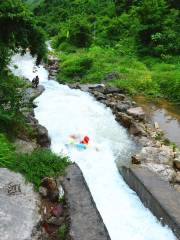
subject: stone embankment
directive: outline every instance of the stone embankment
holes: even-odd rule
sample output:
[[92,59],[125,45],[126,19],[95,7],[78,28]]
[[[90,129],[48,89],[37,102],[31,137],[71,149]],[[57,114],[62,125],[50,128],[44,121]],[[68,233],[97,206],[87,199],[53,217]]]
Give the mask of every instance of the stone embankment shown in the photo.
[[26,133],[21,132],[14,141],[14,142],[17,152],[26,153],[30,153],[39,147],[43,147],[48,148],[50,147],[51,141],[48,135],[48,132],[46,128],[39,124],[37,119],[35,117],[34,113],[34,109],[36,106],[33,102],[33,100],[42,94],[44,90],[44,86],[40,85],[36,88],[33,87],[31,82],[27,79],[24,80],[26,81],[28,86],[27,87],[24,91],[23,94],[23,102],[25,107],[21,110],[25,117],[26,122],[30,129],[32,129],[33,133],[32,132],[32,137],[30,136]]
[[165,180],[170,182],[179,192],[180,190],[180,154],[179,150],[171,146],[165,145],[165,140],[162,131],[158,127],[156,123],[155,126],[153,126],[147,122],[145,113],[141,107],[137,106],[136,102],[132,101],[121,89],[114,87],[107,86],[103,84],[87,84],[83,85],[77,84],[71,84],[70,87],[83,90],[90,93],[100,102],[104,104],[108,107],[110,107],[117,121],[124,126],[128,130],[130,134],[140,147],[140,151],[132,157],[132,164],[139,164],[144,167],[149,169],[151,171],[156,172],[159,176]]
[[63,185],[65,190],[65,195],[68,208],[69,218],[69,236],[71,240],[110,240],[110,238],[107,230],[99,213],[93,200],[90,192],[80,169],[76,164],[72,164],[74,165],[69,166],[67,170],[66,175],[63,181]]
[[148,207],[152,212],[164,225],[168,225],[172,230],[179,240],[180,238],[180,207],[179,209],[180,202],[180,193],[176,191],[168,184],[160,178],[154,173],[138,165],[134,165],[129,168],[124,167],[121,169],[121,173],[124,179],[128,184],[138,195],[146,207]]

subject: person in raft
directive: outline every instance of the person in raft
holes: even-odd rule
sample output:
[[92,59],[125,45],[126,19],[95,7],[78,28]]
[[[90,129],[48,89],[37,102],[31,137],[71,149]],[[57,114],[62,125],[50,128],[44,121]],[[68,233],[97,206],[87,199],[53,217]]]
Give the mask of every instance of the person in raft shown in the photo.
[[88,136],[86,136],[82,139],[84,140],[81,140],[79,144],[76,144],[76,147],[81,150],[82,148],[82,150],[85,149],[83,150],[87,149],[89,141],[90,140]]
[[84,140],[80,140],[80,137],[77,135],[71,135],[70,138],[69,144],[74,145],[77,149],[81,150],[85,150],[87,148],[89,141],[90,140],[88,136],[86,136],[82,139]]

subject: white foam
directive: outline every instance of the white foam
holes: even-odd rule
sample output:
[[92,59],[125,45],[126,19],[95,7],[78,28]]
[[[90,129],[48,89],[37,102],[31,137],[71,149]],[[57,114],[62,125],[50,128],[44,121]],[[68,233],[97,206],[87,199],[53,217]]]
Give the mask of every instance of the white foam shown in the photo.
[[[137,196],[124,182],[118,171],[115,162],[118,155],[121,162],[127,159],[127,155],[134,149],[134,145],[130,139],[125,129],[117,124],[110,109],[106,108],[101,104],[95,101],[90,95],[79,90],[73,90],[54,81],[47,81],[47,73],[41,66],[37,72],[46,89],[44,93],[35,101],[39,106],[35,110],[35,114],[40,123],[48,129],[52,142],[52,150],[57,153],[65,150],[65,145],[70,134],[79,134],[82,136],[87,135],[90,137],[91,147],[84,151],[79,151],[73,148],[68,150],[71,160],[76,162],[82,170],[95,202],[109,233],[112,240],[174,240],[176,239],[172,232],[167,226],[163,227],[157,219],[152,214],[149,210],[145,208]],[[21,57],[14,57],[13,60],[20,68],[13,70],[15,74],[22,75],[31,79],[35,76],[32,72],[34,60],[28,55]],[[97,145],[99,151],[96,150]]]

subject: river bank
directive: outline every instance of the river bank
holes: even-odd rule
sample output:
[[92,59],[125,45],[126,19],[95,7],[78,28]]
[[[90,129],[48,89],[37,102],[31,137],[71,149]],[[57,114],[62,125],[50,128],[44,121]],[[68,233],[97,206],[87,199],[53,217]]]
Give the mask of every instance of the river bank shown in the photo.
[[133,99],[139,104],[137,105],[142,106],[142,107],[146,113],[147,119],[147,120],[151,122],[152,124],[157,123],[162,130],[166,138],[177,145],[180,149],[180,108],[178,105],[174,105],[171,103],[165,100],[158,100],[156,101],[152,99],[149,99],[143,96],[137,96]]
[[133,138],[140,146],[140,151],[136,154],[132,156],[132,164],[140,164],[145,167],[157,173],[160,177],[174,185],[177,190],[180,190],[178,183],[179,183],[179,160],[180,154],[178,149],[173,146],[166,144],[166,140],[162,133],[162,130],[158,127],[153,127],[146,119],[146,114],[141,107],[138,106],[136,102],[132,101],[128,96],[124,94],[122,90],[118,88],[105,86],[104,84],[90,85],[87,84],[83,85],[77,84],[73,84],[69,87],[80,89],[89,92],[99,101],[112,109],[113,112],[116,117],[116,120],[126,128],[127,128],[130,134]]
[[[10,220],[0,218],[0,221],[2,225],[2,233],[6,234],[5,239],[23,239],[51,239],[55,240],[60,238],[64,239],[67,235],[67,210],[66,203],[64,199],[64,192],[60,178],[63,174],[63,169],[70,164],[67,158],[58,157],[50,151],[51,140],[45,127],[39,124],[39,122],[35,116],[34,109],[38,106],[33,102],[44,92],[45,88],[41,85],[34,87],[31,81],[37,74],[38,71],[43,72],[43,67],[40,65],[39,67],[35,66],[35,60],[27,52],[26,56],[31,59],[32,75],[26,75],[28,67],[23,62],[25,69],[18,68],[15,64],[22,60],[23,61],[23,57],[16,55],[12,58],[10,68],[15,75],[21,77],[26,83],[24,88],[22,88],[22,95],[23,107],[21,111],[24,117],[24,124],[28,130],[27,132],[23,132],[19,131],[17,135],[13,137],[13,148],[15,151],[14,155],[17,155],[16,169],[13,168],[13,159],[7,167],[18,174],[7,170],[6,182],[13,178],[9,184],[14,194],[4,191],[1,197],[2,198],[2,212],[11,218],[11,221],[16,218],[20,226],[22,224],[21,219],[25,218],[24,221],[26,226],[22,228],[22,230],[20,234],[16,236],[15,232],[17,231],[16,227],[12,228],[6,229],[7,224]],[[6,213],[5,206],[7,205],[11,205],[11,195],[14,197],[14,202],[11,213]],[[22,210],[16,212],[16,199],[22,203]],[[28,204],[30,193],[31,195],[31,200]],[[24,211],[25,205],[29,207]],[[3,202],[6,197],[6,204]],[[11,222],[9,226],[14,225]],[[28,183],[24,183],[26,179]],[[44,78],[45,76],[45,69],[44,71]]]

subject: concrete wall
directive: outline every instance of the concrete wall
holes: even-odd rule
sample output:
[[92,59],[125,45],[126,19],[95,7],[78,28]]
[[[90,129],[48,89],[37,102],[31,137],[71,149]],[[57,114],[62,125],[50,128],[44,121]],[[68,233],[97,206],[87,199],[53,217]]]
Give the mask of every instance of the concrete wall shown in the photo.
[[120,170],[121,174],[126,182],[138,195],[146,207],[150,209],[155,216],[164,224],[168,225],[176,235],[179,240],[180,238],[180,193],[174,190],[169,184],[169,183],[162,180],[156,175],[152,172],[147,169],[135,165],[129,168],[124,167]]

